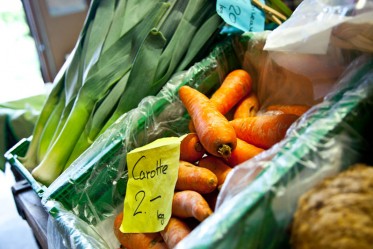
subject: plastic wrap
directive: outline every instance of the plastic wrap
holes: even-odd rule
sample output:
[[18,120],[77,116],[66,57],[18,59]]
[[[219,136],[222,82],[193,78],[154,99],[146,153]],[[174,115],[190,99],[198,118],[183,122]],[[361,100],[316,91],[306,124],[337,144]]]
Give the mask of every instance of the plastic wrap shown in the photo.
[[362,52],[373,52],[373,0],[364,1],[334,0],[304,0],[297,8],[289,19],[268,35],[264,50],[269,51],[274,62],[291,72],[303,76],[312,81],[315,97],[321,97],[328,93],[332,84],[336,81],[345,68],[356,54]]
[[373,13],[373,0],[367,0],[352,1],[348,0],[304,0],[296,9],[290,18],[275,30],[269,37],[265,47],[266,50],[277,51],[283,51],[314,54],[326,54],[330,46],[339,48],[369,52],[373,52],[373,21],[372,17]]

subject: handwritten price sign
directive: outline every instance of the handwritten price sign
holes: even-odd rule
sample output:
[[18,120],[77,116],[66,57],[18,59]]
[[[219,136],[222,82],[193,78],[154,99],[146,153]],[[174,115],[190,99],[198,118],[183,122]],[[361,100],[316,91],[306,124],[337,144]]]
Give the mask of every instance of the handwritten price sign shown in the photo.
[[[250,0],[218,0],[216,6],[216,10],[218,14],[222,17],[224,21],[230,25],[239,29],[245,32],[262,31],[264,30],[265,19],[265,15],[263,11],[259,10],[257,7],[252,4]],[[263,0],[260,1],[264,3]]]
[[173,137],[162,138],[142,147],[135,149],[127,154],[128,178],[127,188],[124,203],[123,218],[120,230],[124,233],[143,233],[158,232],[164,229],[168,222],[171,216],[173,194],[178,174],[180,147],[180,138]]

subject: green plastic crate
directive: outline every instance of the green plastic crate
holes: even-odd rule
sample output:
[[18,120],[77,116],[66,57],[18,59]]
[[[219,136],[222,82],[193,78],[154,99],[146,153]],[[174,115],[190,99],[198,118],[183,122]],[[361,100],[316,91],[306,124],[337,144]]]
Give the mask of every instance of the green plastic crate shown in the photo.
[[28,181],[32,188],[39,197],[42,197],[44,192],[46,188],[42,185],[37,182],[32,176],[30,172],[26,169],[18,159],[18,157],[21,157],[25,155],[27,151],[28,147],[30,143],[31,137],[29,138],[24,138],[22,139],[17,143],[9,150],[4,155],[6,159],[14,169],[15,169]]

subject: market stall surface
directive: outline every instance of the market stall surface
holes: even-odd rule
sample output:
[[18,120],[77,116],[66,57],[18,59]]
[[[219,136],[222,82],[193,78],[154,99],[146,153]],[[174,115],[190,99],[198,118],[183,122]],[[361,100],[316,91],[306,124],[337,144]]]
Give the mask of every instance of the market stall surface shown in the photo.
[[[25,21],[21,1],[16,1],[0,0],[0,31],[2,35],[0,42],[0,103],[14,100],[38,94],[44,91],[44,87],[39,70],[35,46],[32,39],[29,34],[28,27]],[[11,190],[15,182],[14,175],[7,164],[5,172],[0,171],[0,249],[26,248],[28,249],[39,248],[37,244],[31,229],[25,220],[18,214]]]

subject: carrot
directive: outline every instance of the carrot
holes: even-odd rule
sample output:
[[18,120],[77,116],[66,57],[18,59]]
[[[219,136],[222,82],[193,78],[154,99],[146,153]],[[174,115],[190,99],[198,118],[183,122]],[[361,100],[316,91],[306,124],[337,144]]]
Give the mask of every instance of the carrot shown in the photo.
[[182,140],[180,146],[180,160],[186,161],[192,163],[196,162],[197,161],[202,158],[206,151],[205,150],[200,142],[198,137],[196,133],[188,133]]
[[269,148],[283,139],[287,131],[290,126],[298,117],[297,115],[289,114],[279,114],[281,115],[269,116],[265,115],[231,120],[230,123],[234,128],[236,132],[238,138],[242,139],[248,143],[264,149],[268,149]]
[[193,217],[201,222],[211,215],[213,213],[207,202],[202,195],[195,191],[189,190],[183,190],[185,191],[175,192],[172,203],[172,215],[180,218],[184,218]]
[[[227,118],[233,118],[233,114],[226,115],[236,104],[244,98],[244,96],[250,93],[252,86],[252,80],[250,75],[245,71],[241,69],[237,69],[229,73],[225,78],[220,86],[213,94],[209,100],[215,105],[219,112],[226,116],[232,116]],[[194,124],[190,120],[188,127],[190,132],[195,132]]]
[[271,105],[266,108],[266,111],[278,111],[285,114],[292,114],[300,116],[310,109],[310,107],[306,105]]
[[[221,158],[216,157],[212,155],[208,155],[200,160],[199,159],[198,166],[204,168],[211,170],[217,177],[218,181],[218,188],[220,189],[221,186],[224,182],[228,173],[233,169],[225,163]],[[233,153],[234,149],[232,152]]]
[[237,141],[237,147],[232,151],[231,156],[227,161],[228,165],[232,167],[234,167],[241,163],[250,159],[262,152],[264,151],[264,149],[257,147],[242,140],[238,138]]
[[169,249],[171,249],[175,248],[177,244],[189,234],[190,234],[191,230],[185,222],[180,219],[175,217],[171,217],[168,223],[164,229],[164,230],[160,232],[163,238]]
[[220,86],[213,94],[210,99],[211,101],[223,115],[224,115],[230,111],[244,96],[248,95],[251,90],[252,86],[252,80],[250,75],[246,71],[241,69],[236,69],[238,70],[231,71],[225,78]]
[[179,94],[180,98],[192,119],[197,134],[202,144],[206,151],[213,155],[226,158],[230,156],[231,151],[235,148],[237,142],[235,132],[233,128],[229,123],[229,122],[215,107],[204,94],[188,86],[182,86],[179,90]]
[[188,162],[180,160],[178,173],[178,177],[175,188],[177,190],[193,190],[199,193],[208,193],[213,191],[217,187],[218,181],[217,176],[212,172],[208,169],[200,167]]
[[248,96],[241,100],[237,105],[233,115],[233,119],[249,117],[255,116],[259,109],[259,101],[255,93],[253,92],[251,92]]
[[188,129],[191,133],[195,133],[195,128],[192,120],[190,120],[188,124]]
[[123,217],[123,211],[116,216],[114,223],[114,233],[119,242],[123,246],[127,249],[167,249],[167,246],[159,232],[155,233],[122,233],[119,229],[121,225]]

